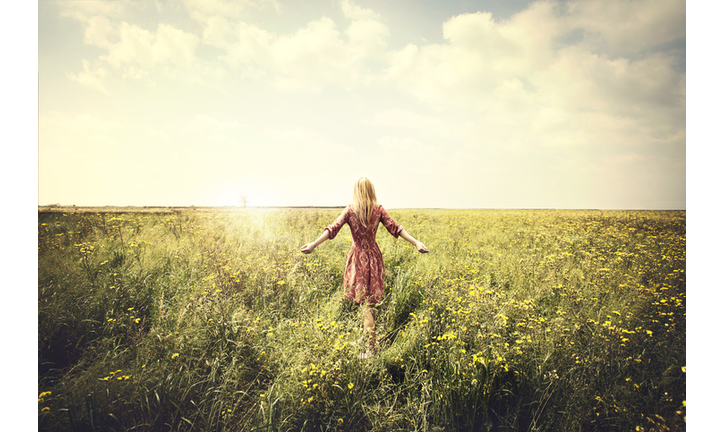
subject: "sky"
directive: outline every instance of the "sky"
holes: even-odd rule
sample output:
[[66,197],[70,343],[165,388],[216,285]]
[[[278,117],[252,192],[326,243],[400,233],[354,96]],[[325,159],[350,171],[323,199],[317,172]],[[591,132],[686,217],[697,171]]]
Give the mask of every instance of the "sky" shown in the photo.
[[362,175],[374,182],[379,202],[389,208],[686,209],[686,3],[681,0],[490,1],[274,0],[199,0],[38,1],[38,204],[93,206],[239,206],[243,195],[250,206],[337,206],[349,203],[354,183]]

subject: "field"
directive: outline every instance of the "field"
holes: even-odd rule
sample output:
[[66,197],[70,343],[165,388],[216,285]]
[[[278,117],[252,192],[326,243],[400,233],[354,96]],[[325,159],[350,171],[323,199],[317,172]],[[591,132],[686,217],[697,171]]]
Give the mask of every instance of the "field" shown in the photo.
[[359,361],[360,311],[341,297],[342,274],[352,238],[347,227],[308,256],[298,252],[302,245],[315,239],[342,209],[245,210],[236,212],[190,211],[114,212],[40,211],[38,217],[38,427],[48,431],[275,431],[298,430],[444,431],[463,430],[533,431],[651,431],[686,430],[686,212],[640,211],[468,210],[390,210],[390,215],[432,251],[421,255],[409,243],[392,237],[381,227],[377,238],[386,263],[385,300],[379,311],[376,330],[383,349],[373,360]]

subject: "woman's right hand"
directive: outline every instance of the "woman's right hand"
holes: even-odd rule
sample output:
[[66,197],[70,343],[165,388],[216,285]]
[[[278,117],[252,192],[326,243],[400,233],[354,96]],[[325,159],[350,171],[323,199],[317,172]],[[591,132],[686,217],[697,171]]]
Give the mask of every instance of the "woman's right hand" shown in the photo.
[[429,251],[422,242],[418,241],[416,243],[416,247],[419,252],[422,253],[428,253]]
[[311,253],[315,248],[315,247],[314,243],[307,243],[309,244],[305,244],[301,249],[301,252],[307,254]]

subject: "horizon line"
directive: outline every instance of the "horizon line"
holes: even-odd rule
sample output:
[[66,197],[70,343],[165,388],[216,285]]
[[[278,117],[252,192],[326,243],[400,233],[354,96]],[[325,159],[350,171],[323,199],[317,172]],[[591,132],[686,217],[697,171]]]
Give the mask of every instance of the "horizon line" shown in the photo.
[[[68,210],[100,210],[104,209],[113,210],[135,210],[139,209],[144,210],[194,210],[199,209],[234,210],[238,211],[243,210],[266,209],[338,209],[345,208],[347,205],[338,205],[324,206],[308,205],[286,206],[282,205],[276,206],[198,206],[194,205],[184,206],[173,206],[151,205],[144,206],[132,205],[107,205],[97,206],[75,205],[50,204],[48,205],[38,205],[38,210],[51,210],[55,209],[59,210],[63,209]],[[596,208],[565,208],[543,207],[385,207],[389,209],[452,210],[568,210],[591,211],[686,211],[686,209],[668,208],[636,208],[618,209]]]

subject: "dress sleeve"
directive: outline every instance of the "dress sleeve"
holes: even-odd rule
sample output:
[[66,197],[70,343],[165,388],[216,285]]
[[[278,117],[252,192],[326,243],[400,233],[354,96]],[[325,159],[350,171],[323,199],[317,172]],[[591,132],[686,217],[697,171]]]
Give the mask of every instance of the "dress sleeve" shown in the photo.
[[380,207],[381,213],[380,220],[387,230],[392,235],[396,238],[398,238],[400,234],[403,229],[403,226],[399,225],[387,212],[381,205]]
[[323,229],[329,231],[329,240],[334,239],[344,224],[348,222],[349,217],[350,213],[350,206],[348,205],[336,220],[331,224]]

